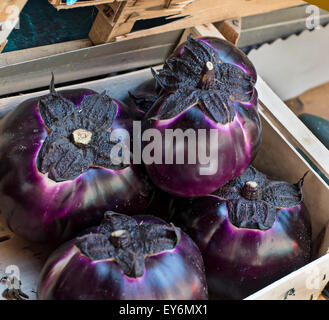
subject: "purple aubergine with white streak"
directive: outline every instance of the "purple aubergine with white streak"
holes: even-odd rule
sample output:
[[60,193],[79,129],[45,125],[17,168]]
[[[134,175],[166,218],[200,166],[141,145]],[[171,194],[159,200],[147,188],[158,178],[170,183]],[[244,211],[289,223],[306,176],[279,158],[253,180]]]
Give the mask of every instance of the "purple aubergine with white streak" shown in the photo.
[[[204,195],[212,192],[244,172],[255,157],[260,145],[262,129],[257,107],[257,92],[255,88],[257,77],[255,68],[244,53],[229,42],[216,38],[209,38],[193,39],[189,37],[186,43],[182,44],[171,57],[166,60],[163,68],[157,72],[152,70],[153,76],[162,89],[160,96],[145,116],[145,129],[152,128],[160,131],[162,139],[162,146],[157,142],[158,150],[154,152],[155,156],[162,150],[162,157],[153,162],[145,162],[148,174],[157,186],[167,192],[176,196],[187,197]],[[185,139],[183,143],[176,143],[177,139],[166,139],[166,133],[168,129],[179,134],[179,130],[185,134]],[[211,138],[211,131],[217,133]],[[195,138],[196,144],[190,143]]]
[[272,180],[254,168],[250,166],[242,175],[209,195],[182,200],[174,205],[174,214],[172,221],[183,230],[188,233],[198,246],[203,256],[210,296],[214,298],[225,299],[243,299],[288,274],[309,263],[311,258],[312,236],[310,217],[304,202],[302,187],[305,176],[296,184]]
[[102,224],[62,245],[49,257],[42,270],[38,286],[37,295],[40,300],[193,300],[204,300],[208,298],[208,294],[203,262],[199,249],[189,237],[177,227],[168,224],[159,218],[144,215],[128,216],[112,212],[106,212]]
[[[136,214],[147,207],[154,193],[152,184],[140,166],[120,161],[120,150],[112,159],[111,152],[115,145],[129,146],[130,140],[126,132],[131,133],[133,120],[139,118],[139,112],[129,108],[121,102],[111,98],[105,93],[100,93],[87,89],[56,91],[52,80],[50,93],[44,96],[31,99],[23,102],[2,119],[0,125],[0,195],[1,211],[12,231],[28,240],[38,242],[61,242],[71,238],[76,232],[92,225],[97,225],[102,220],[104,211],[109,208],[127,214]],[[115,129],[122,130],[122,135],[111,135]]]

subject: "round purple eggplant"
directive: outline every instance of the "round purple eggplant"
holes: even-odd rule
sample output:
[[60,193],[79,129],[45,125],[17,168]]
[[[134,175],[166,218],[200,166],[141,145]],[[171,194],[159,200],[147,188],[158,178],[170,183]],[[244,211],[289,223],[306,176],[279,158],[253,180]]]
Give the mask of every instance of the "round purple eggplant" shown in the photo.
[[[48,95],[31,99],[22,103],[4,117],[0,124],[0,196],[1,210],[11,230],[26,239],[37,242],[61,242],[71,238],[76,232],[101,222],[105,209],[116,210],[126,214],[136,214],[147,207],[153,195],[153,185],[140,166],[120,161],[120,150],[117,158],[110,157],[113,146],[128,146],[130,137],[126,133],[132,130],[133,119],[138,118],[140,113],[109,97],[105,93],[99,94],[89,89],[80,89],[56,92],[52,80],[51,91]],[[114,129],[117,135],[113,137]]]
[[183,200],[176,206],[173,221],[191,236],[200,249],[204,260],[210,297],[217,299],[242,299],[308,263],[311,258],[311,226],[309,214],[303,202],[303,195],[302,190],[303,178],[295,185],[280,181],[272,181],[253,167],[249,167],[244,174],[230,182],[212,194],[196,198]]
[[208,298],[207,287],[202,258],[199,250],[192,240],[178,228],[152,216],[128,216],[112,212],[107,212],[101,225],[62,245],[49,257],[41,273],[37,293],[38,299],[43,300],[167,300],[204,300]]
[[[257,107],[258,95],[254,86],[257,78],[255,69],[244,53],[228,42],[220,39],[214,38],[193,39],[189,38],[166,62],[163,68],[158,73],[153,70],[153,76],[162,89],[160,96],[147,113],[145,117],[145,129],[157,129],[161,134],[161,144],[162,157],[155,161],[144,161],[149,176],[158,187],[173,195],[183,197],[199,196],[211,193],[232,179],[240,175],[246,170],[257,153],[261,140],[261,133],[262,129]],[[170,133],[172,138],[167,139]]]

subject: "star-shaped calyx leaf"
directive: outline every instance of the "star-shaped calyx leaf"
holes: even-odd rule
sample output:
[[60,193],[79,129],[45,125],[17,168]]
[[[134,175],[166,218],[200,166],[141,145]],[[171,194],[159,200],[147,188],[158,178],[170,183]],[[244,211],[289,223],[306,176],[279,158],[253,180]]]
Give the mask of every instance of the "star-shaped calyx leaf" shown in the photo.
[[181,56],[169,58],[162,69],[158,73],[152,69],[152,74],[160,86],[168,92],[173,92],[163,103],[160,112],[151,119],[160,120],[164,120],[173,118],[194,105],[198,105],[206,115],[216,122],[223,124],[233,121],[235,114],[234,101],[238,101],[247,102],[251,100],[254,85],[254,81],[251,76],[246,73],[239,67],[232,64],[222,62],[217,52],[213,48],[202,41],[198,41],[193,39],[189,36]]
[[136,278],[140,277],[144,274],[145,262],[145,257],[165,251],[174,249],[180,241],[180,230],[172,225],[162,224],[155,224],[139,223],[132,217],[110,211],[105,214],[104,219],[97,233],[91,233],[83,236],[76,239],[75,244],[81,251],[84,254],[93,260],[103,260],[112,259],[116,261],[126,276]]
[[111,169],[122,169],[127,166],[126,164],[116,165],[112,163],[110,155],[112,147],[120,141],[111,141],[111,126],[117,114],[117,106],[115,102],[104,93],[85,96],[78,107],[72,102],[64,97],[54,89],[54,77],[51,83],[50,94],[40,99],[38,107],[40,114],[49,133],[40,150],[38,157],[38,169],[44,174],[48,173],[49,178],[57,182],[69,180],[73,180],[91,167],[103,167]]
[[269,179],[262,173],[251,166],[240,176],[232,180],[221,188],[217,190],[214,194],[227,201],[228,215],[231,222],[237,227],[264,230],[271,228],[275,220],[277,214],[277,210],[281,208],[290,208],[299,205],[303,200],[303,196],[302,187],[306,174],[301,178],[297,184],[292,184],[282,181],[274,181]]

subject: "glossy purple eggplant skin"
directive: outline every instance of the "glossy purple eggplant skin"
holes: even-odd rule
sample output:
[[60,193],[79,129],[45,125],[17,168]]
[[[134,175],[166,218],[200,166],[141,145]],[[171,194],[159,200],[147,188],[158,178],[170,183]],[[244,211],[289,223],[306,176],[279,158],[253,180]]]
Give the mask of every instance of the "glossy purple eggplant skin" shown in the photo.
[[[211,193],[232,179],[242,174],[254,159],[261,143],[261,135],[262,129],[257,107],[258,97],[256,89],[254,88],[249,102],[242,102],[234,101],[236,115],[233,121],[224,125],[215,122],[207,116],[196,106],[188,109],[171,120],[147,120],[144,128],[153,128],[161,131],[162,141],[162,163],[145,164],[150,177],[159,188],[175,196],[184,197],[200,196]],[[165,156],[167,152],[165,148],[165,129],[180,129],[184,131],[188,129],[207,129],[214,129],[218,131],[218,155],[210,159],[210,163],[217,163],[217,170],[209,175],[200,174],[200,168],[206,167],[197,160],[195,164],[175,164],[165,164]],[[216,50],[224,63],[234,64],[242,69],[256,82],[257,76],[254,66],[243,52],[227,41],[216,38],[204,38],[195,40],[202,41]],[[157,115],[161,109],[163,101],[167,96],[163,96],[153,105],[149,115]],[[187,163],[188,144],[184,142],[184,158]],[[179,56],[184,49],[184,44],[172,55]],[[207,140],[207,151],[210,146],[210,139],[208,135]],[[176,159],[176,152],[174,147],[173,159]]]
[[238,228],[229,221],[226,201],[214,195],[208,195],[187,201],[184,205],[187,210],[183,210],[175,223],[191,236],[200,249],[204,260],[210,297],[214,299],[231,299],[238,300],[243,299],[284,276],[296,270],[309,262],[311,254],[311,225],[308,212],[303,203],[291,208],[283,208],[278,210],[276,219],[272,227],[266,230]]
[[[22,103],[4,117],[0,124],[0,195],[1,211],[5,218],[8,225],[12,231],[28,240],[36,242],[53,242],[57,243],[71,238],[76,232],[92,225],[96,225],[102,220],[104,209],[112,209],[127,214],[135,214],[147,207],[153,194],[152,189],[146,175],[139,166],[129,166],[124,169],[115,171],[102,168],[90,168],[75,179],[57,183],[40,173],[36,164],[38,153],[48,133],[39,112],[38,106],[39,98],[34,98]],[[124,128],[129,131],[132,126],[134,111],[118,101],[114,100],[119,110],[111,128]],[[83,89],[78,90],[60,91],[61,95],[78,106],[85,96],[95,94],[93,90]]]
[[[92,261],[89,257],[83,255],[74,244],[73,240],[62,245],[50,256],[42,270],[38,287],[37,295],[39,300],[204,300],[208,299],[208,294],[203,262],[199,249],[187,235],[181,232],[181,240],[173,250],[165,251],[145,257],[145,270],[143,276],[136,278],[127,277],[115,261],[105,260]],[[163,220],[150,216],[132,216],[138,223],[151,224],[166,224]]]

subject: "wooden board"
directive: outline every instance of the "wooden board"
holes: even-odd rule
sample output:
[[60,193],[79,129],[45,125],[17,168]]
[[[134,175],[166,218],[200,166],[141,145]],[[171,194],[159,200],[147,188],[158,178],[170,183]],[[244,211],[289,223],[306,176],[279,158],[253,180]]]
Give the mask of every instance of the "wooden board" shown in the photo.
[[287,106],[268,86],[259,76],[256,86],[259,93],[259,97],[264,114],[265,113],[280,125],[282,129],[286,131],[286,135],[288,135],[291,142],[296,148],[300,148],[314,163],[323,173],[327,177],[329,177],[329,151],[316,137],[296,116]]
[[[174,0],[170,1],[166,0],[138,0],[140,1],[132,0],[128,0],[123,2],[118,2],[97,6],[99,12],[89,33],[89,37],[94,44],[99,44],[112,41],[118,36],[129,33],[137,20],[145,19],[149,19],[173,15],[181,12],[192,2],[197,0]],[[171,30],[176,30],[176,28]]]
[[[111,4],[108,5],[98,6],[100,18],[103,14],[102,18],[96,19],[90,33],[89,37],[94,44],[121,40],[127,38],[132,38],[164,32],[172,30],[183,29],[197,25],[240,17],[252,15],[290,7],[305,4],[305,1],[295,0],[279,0],[275,1],[261,0],[220,0],[190,0],[186,1],[178,0],[169,1],[165,0],[128,0],[125,4],[125,8],[120,12],[120,16],[115,23],[119,25],[117,28],[113,23],[109,24],[104,17],[104,13]],[[133,25],[136,20],[147,19],[170,16],[168,19],[173,18],[182,18],[171,22],[169,21],[164,25],[144,30],[129,33]],[[108,15],[106,19],[111,21],[112,15]],[[117,14],[114,8],[113,15]],[[127,26],[122,25],[127,24]]]
[[15,20],[18,18],[21,11],[24,7],[27,2],[27,0],[1,0],[0,3],[0,23],[9,20]]
[[12,65],[23,62],[50,56],[53,55],[59,54],[92,46],[91,40],[87,39],[80,39],[82,40],[77,40],[48,45],[44,46],[31,48],[4,53],[0,55],[0,66]]
[[71,9],[81,7],[93,6],[103,4],[112,2],[117,1],[125,1],[123,0],[98,0],[82,1],[78,1],[72,5],[67,5],[65,0],[48,0],[50,4],[51,4],[57,9]]
[[[49,86],[51,72],[54,72],[56,79],[56,83],[62,83],[76,81],[82,82],[86,79],[97,76],[104,77],[113,72],[122,72],[134,69],[146,67],[152,65],[162,64],[175,47],[182,33],[181,29],[162,34],[136,39],[105,44],[97,46],[93,46],[56,54],[51,54],[35,59],[28,59],[20,63],[5,65],[0,65],[0,96],[15,93],[19,94],[27,90],[35,90]],[[6,54],[9,60],[16,60],[16,51]]]
[[237,45],[240,37],[241,31],[241,26],[242,22],[241,17],[240,17],[232,19],[226,20],[219,22],[218,29],[225,37],[227,39],[234,44]]

